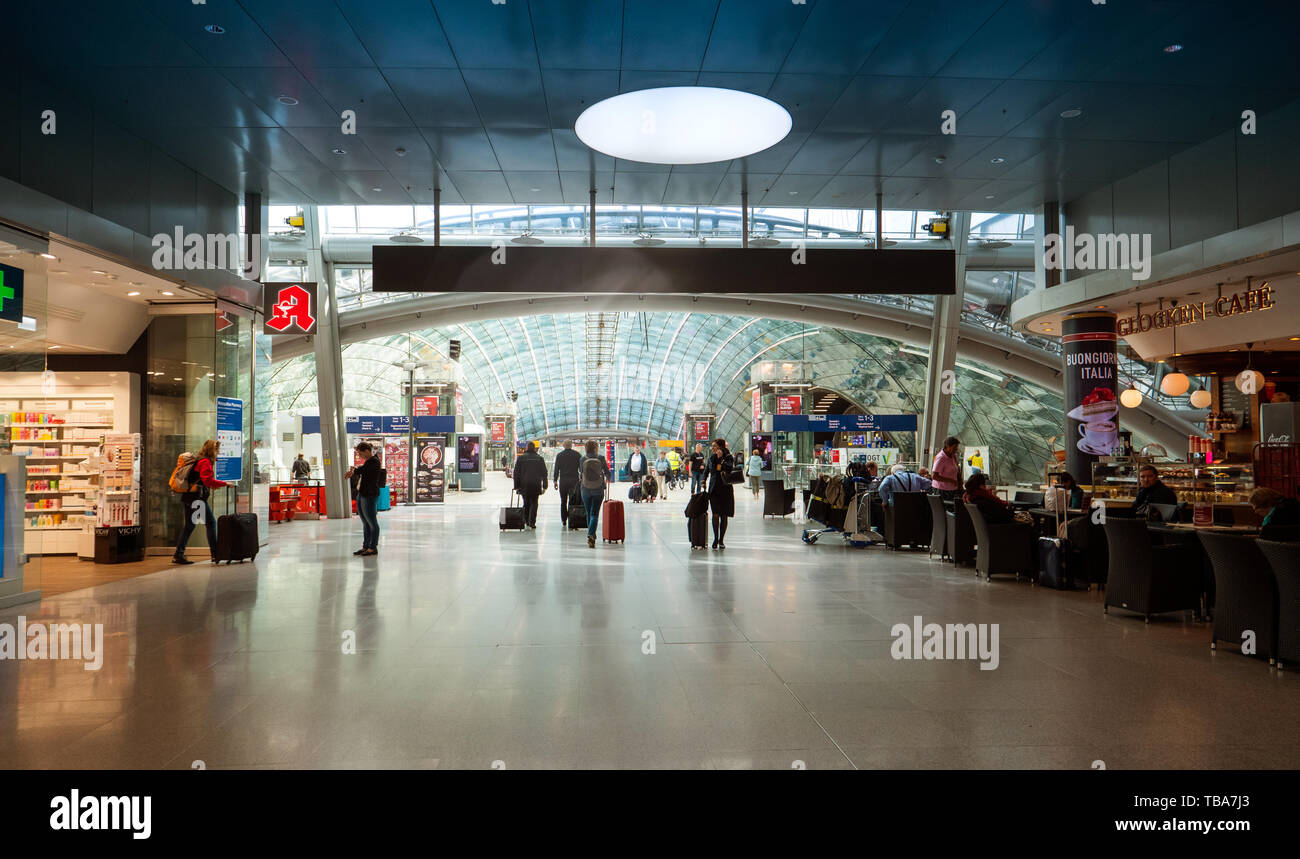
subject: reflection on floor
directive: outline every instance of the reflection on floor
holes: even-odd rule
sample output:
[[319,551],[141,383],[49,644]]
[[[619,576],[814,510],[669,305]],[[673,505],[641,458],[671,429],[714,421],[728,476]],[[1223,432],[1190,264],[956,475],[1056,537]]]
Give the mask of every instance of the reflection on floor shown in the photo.
[[[0,622],[77,621],[105,624],[105,662],[97,672],[70,661],[0,661],[0,767],[316,767],[591,767],[778,768],[985,767],[1128,768],[1300,767],[1298,676],[1225,650],[1211,654],[1208,627],[1178,615],[1150,623],[1118,611],[1103,617],[1098,593],[1052,591],[1010,581],[977,582],[972,572],[914,553],[851,549],[830,538],[806,547],[794,522],[760,519],[758,504],[743,494],[723,552],[688,550],[680,492],[666,504],[627,505],[628,543],[589,549],[582,533],[561,531],[555,491],[543,497],[543,520],[537,532],[499,534],[496,509],[505,493],[499,480],[493,491],[433,508],[397,508],[382,515],[381,555],[358,559],[359,521],[299,522],[272,531],[273,544],[252,564],[179,568],[45,599],[41,607],[0,611]],[[980,671],[976,661],[891,659],[891,627],[920,615],[927,623],[999,623],[1001,659],[996,670]]]
[[[32,563],[40,578],[40,586],[43,596],[48,597],[135,577],[155,573],[173,566],[169,556],[147,557],[141,562],[114,564],[98,564],[69,555],[49,555],[35,559]],[[201,556],[196,553],[195,561]]]

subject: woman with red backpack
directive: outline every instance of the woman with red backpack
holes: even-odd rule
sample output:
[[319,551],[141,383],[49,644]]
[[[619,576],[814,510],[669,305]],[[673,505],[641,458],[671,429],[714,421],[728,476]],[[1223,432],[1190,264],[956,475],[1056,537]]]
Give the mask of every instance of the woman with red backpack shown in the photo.
[[[210,551],[215,553],[217,545],[216,523],[208,501],[210,489],[225,487],[228,483],[215,478],[213,468],[219,451],[219,443],[209,438],[202,446],[197,457],[181,479],[185,489],[181,496],[184,524],[176,545],[173,563],[183,565],[193,564],[185,556],[185,548],[197,524],[202,522],[205,526],[207,540]],[[178,472],[184,465],[178,463]]]

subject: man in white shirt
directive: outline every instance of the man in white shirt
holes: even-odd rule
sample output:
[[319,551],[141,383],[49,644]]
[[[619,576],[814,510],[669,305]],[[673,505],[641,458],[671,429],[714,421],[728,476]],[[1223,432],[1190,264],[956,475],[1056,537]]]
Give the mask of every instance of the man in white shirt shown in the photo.
[[628,458],[627,467],[628,475],[632,482],[639,483],[645,476],[648,470],[648,463],[640,447],[633,447],[632,452]]

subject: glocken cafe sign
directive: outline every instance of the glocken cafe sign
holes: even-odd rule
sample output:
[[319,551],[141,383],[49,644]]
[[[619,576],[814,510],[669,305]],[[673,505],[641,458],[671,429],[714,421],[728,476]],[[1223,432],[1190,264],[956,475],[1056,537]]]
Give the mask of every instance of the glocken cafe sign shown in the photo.
[[1226,318],[1246,313],[1270,310],[1274,307],[1270,286],[1266,283],[1260,287],[1211,300],[1193,302],[1119,319],[1117,332],[1120,337],[1152,330],[1192,324],[1216,318]]

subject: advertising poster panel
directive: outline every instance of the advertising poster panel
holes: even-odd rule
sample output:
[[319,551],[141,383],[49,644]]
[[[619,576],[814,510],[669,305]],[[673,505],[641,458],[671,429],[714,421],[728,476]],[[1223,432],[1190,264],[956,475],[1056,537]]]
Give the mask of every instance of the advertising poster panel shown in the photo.
[[417,455],[415,477],[415,501],[440,503],[444,501],[445,476],[444,453],[444,440],[437,437],[424,437],[416,439]]
[[457,436],[457,470],[462,473],[477,472],[480,464],[481,442],[479,436]]
[[1065,434],[1066,468],[1081,483],[1090,483],[1093,463],[1100,457],[1110,455],[1119,443],[1117,384],[1117,345],[1116,318],[1114,314],[1094,311],[1066,316],[1062,322],[1062,352],[1065,400]]

